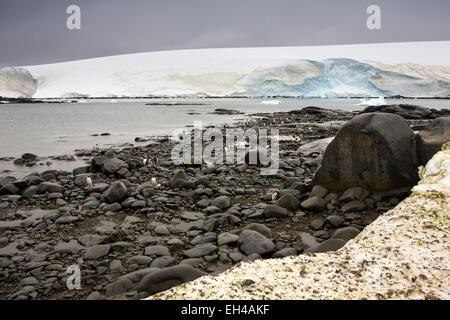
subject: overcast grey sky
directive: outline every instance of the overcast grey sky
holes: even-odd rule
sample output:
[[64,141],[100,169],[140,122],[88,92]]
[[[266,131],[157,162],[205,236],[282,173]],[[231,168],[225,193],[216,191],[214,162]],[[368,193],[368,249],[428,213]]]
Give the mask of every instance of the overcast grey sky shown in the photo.
[[[450,0],[444,0],[226,0],[0,0],[0,66],[41,64],[119,54],[178,49],[265,46],[288,46],[388,42],[450,40]],[[367,30],[366,25],[366,8],[374,3],[381,7],[382,30]],[[66,7],[75,3],[81,7],[81,30],[67,30],[66,25]]]

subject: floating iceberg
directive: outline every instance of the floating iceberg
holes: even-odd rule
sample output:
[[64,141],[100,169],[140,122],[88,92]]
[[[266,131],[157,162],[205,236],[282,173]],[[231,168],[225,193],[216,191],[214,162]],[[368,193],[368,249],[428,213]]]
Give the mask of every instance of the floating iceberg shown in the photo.
[[262,101],[261,104],[268,105],[278,105],[282,102],[278,100],[264,100],[266,101]]
[[359,106],[378,106],[387,105],[387,103],[384,98],[385,97],[380,96],[379,98],[367,99],[363,99],[362,98],[361,103],[357,104]]

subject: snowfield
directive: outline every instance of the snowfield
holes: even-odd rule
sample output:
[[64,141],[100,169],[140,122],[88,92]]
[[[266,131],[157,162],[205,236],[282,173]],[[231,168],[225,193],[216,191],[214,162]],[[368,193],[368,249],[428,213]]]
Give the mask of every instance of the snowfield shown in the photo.
[[217,96],[292,96],[307,97],[390,96],[399,95],[413,97],[450,97],[450,41],[397,43],[328,46],[248,48],[178,50],[132,54],[16,68],[5,68],[0,70],[0,96],[21,96],[38,98],[55,97],[100,97],[165,95],[172,96],[194,95]]

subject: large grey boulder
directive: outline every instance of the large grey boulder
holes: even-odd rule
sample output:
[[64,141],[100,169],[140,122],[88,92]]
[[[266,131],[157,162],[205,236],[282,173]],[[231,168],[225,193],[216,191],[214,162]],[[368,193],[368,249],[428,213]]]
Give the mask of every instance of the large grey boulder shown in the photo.
[[421,165],[425,165],[433,156],[436,153],[440,150],[443,144],[450,140],[450,117],[440,117],[430,122],[423,130],[419,132],[417,144],[418,146],[418,150],[419,160]]
[[333,191],[341,191],[353,187],[361,187],[371,190],[386,190],[415,185],[418,181],[417,167],[418,163],[415,147],[415,135],[406,121],[399,116],[385,113],[371,113],[358,116],[346,123],[326,150],[321,164],[313,180],[314,185],[320,184]]

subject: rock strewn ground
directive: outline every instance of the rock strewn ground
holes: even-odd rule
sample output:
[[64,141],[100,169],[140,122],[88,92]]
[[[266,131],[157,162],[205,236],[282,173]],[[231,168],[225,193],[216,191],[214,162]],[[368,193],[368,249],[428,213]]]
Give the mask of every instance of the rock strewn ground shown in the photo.
[[413,194],[402,202],[398,206],[382,215],[356,237],[336,252],[303,255],[281,259],[260,260],[251,262],[245,262],[219,275],[202,277],[194,281],[153,296],[149,299],[446,299],[450,299],[450,273],[449,269],[450,253],[449,233],[450,229],[450,205],[450,144],[447,144],[447,150],[437,153],[421,172],[422,181],[413,190]]
[[[262,114],[238,125],[245,128],[279,128],[282,135],[292,138],[281,141],[280,170],[278,175],[269,177],[259,176],[260,168],[246,165],[224,165],[211,168],[204,166],[187,166],[181,171],[169,161],[173,144],[167,139],[152,141],[146,146],[127,145],[111,149],[78,151],[77,156],[89,158],[94,155],[92,166],[78,168],[72,172],[53,170],[32,174],[20,181],[0,179],[0,298],[5,299],[139,299],[196,277],[204,272],[220,273],[240,261],[294,255],[311,251],[336,250],[356,235],[381,213],[394,206],[408,193],[410,189],[383,194],[367,194],[353,191],[347,196],[330,193],[318,186],[311,190],[310,183],[326,145],[346,121],[354,117],[353,113],[309,107],[298,111]],[[67,267],[73,264],[81,265],[82,290],[66,290]],[[158,168],[143,166],[142,159],[150,154],[159,156]],[[36,155],[26,154],[21,158],[25,164],[34,167],[38,160]],[[154,189],[149,185],[153,176],[161,186]],[[86,188],[87,176],[93,180],[94,188]],[[310,146],[304,144],[318,139],[328,139]],[[273,202],[272,196],[277,190],[280,197]],[[197,269],[183,268],[179,266],[193,266]],[[421,125],[421,119],[411,123]]]

